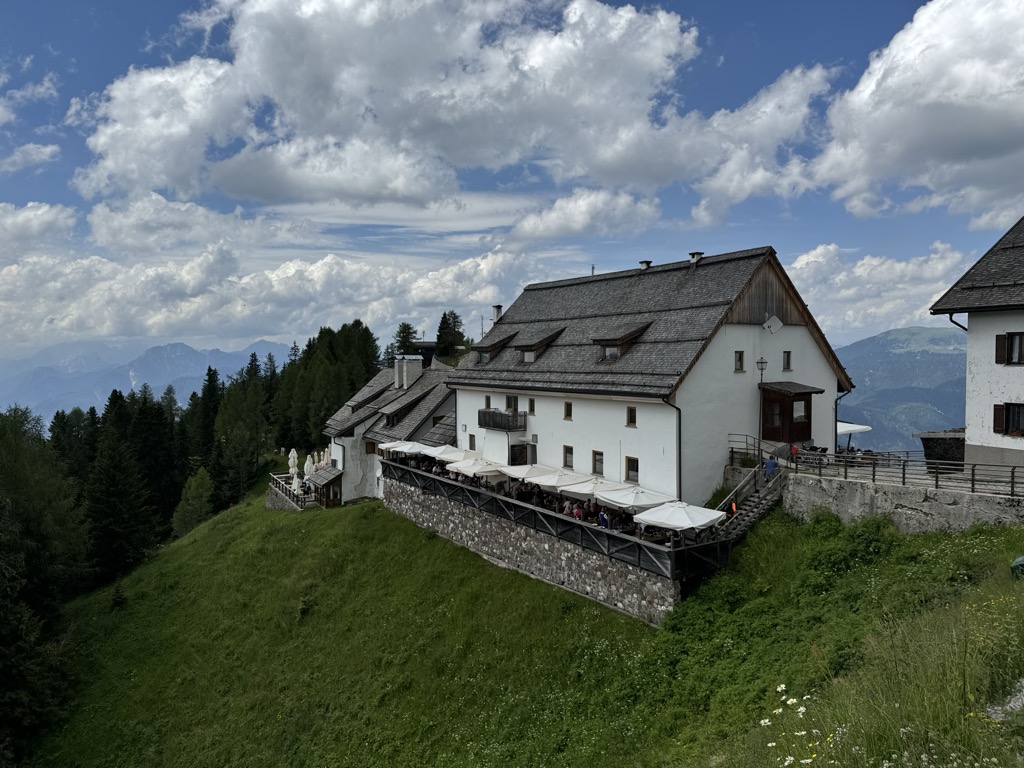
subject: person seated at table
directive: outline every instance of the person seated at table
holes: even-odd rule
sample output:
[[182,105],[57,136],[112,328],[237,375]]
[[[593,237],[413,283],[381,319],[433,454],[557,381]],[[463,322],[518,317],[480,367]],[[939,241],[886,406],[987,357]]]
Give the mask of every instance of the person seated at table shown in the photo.
[[566,498],[562,506],[562,511],[566,516],[570,516],[572,514],[573,504],[570,499]]
[[598,523],[599,527],[608,529],[609,525],[609,521],[607,516],[603,510],[598,513]]
[[573,517],[578,520],[582,520],[583,515],[583,511],[582,506],[578,503],[576,503],[573,509]]

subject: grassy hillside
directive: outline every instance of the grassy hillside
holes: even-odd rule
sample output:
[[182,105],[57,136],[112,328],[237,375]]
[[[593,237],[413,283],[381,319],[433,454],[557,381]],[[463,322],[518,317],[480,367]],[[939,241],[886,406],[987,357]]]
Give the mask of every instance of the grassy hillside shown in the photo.
[[[119,586],[78,601],[68,610],[80,689],[66,726],[41,746],[36,766],[545,766],[780,765],[789,757],[822,762],[829,748],[847,765],[878,764],[894,749],[938,748],[1008,764],[1020,730],[1014,721],[999,725],[977,714],[985,701],[1001,700],[1024,670],[1024,618],[1019,585],[1006,574],[1010,555],[1024,550],[1024,532],[1016,529],[904,538],[876,520],[844,529],[826,515],[806,526],[777,513],[760,524],[729,568],[676,610],[661,631],[511,571],[502,570],[388,512],[377,503],[300,514],[266,510],[256,499],[231,509],[170,546]],[[910,720],[870,715],[890,694],[939,698],[912,673],[925,646],[941,652],[948,645],[955,700],[938,715],[926,706]],[[775,731],[787,715],[798,726],[812,716],[822,744],[799,756],[778,752],[794,728]],[[778,686],[814,698],[798,706],[781,703]],[[977,623],[980,643],[963,617],[995,612],[1000,621]],[[994,600],[997,607],[971,612],[969,606]]]

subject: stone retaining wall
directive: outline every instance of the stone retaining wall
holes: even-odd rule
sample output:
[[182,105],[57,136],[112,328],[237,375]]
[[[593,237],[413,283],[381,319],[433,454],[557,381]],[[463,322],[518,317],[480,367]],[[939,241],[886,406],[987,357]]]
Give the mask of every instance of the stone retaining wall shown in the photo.
[[787,512],[805,521],[816,507],[823,507],[835,513],[845,522],[872,515],[889,517],[903,533],[915,533],[938,530],[963,531],[975,523],[1014,525],[1024,522],[1024,499],[981,494],[955,490],[893,485],[804,474],[798,475],[790,473],[786,475],[782,501]]
[[266,497],[266,509],[281,509],[295,511],[297,508],[295,504],[271,484],[268,487]]
[[676,582],[579,546],[459,503],[431,495],[424,495],[419,489],[391,479],[384,478],[384,502],[389,509],[442,536],[501,564],[613,607],[652,624],[658,624],[680,598],[680,585]]

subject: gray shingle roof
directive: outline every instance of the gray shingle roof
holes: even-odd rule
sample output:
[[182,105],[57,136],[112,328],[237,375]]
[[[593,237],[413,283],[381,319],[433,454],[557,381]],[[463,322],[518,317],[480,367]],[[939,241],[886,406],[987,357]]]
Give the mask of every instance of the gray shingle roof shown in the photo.
[[1024,308],[1024,217],[1001,237],[930,309],[931,314],[946,314],[976,311],[989,311]]
[[454,409],[446,415],[435,425],[431,429],[420,441],[423,444],[432,446],[445,445],[456,445],[456,413]]
[[[453,385],[617,394],[645,397],[666,397],[675,389],[726,316],[732,304],[766,261],[775,257],[773,249],[764,247],[702,258],[694,269],[688,261],[589,277],[529,285],[474,349],[490,347],[495,339],[506,339],[515,334],[514,341],[493,354],[489,363],[477,364],[475,355],[466,355],[448,380]],[[518,338],[539,339],[561,328],[565,329],[533,363],[523,363]],[[628,351],[616,360],[604,360],[602,346],[594,340],[619,340],[642,326],[647,326],[628,346]]]
[[[407,439],[450,393],[444,383],[452,369],[425,369],[419,378],[407,389],[394,388],[394,369],[385,369],[359,391],[327,421],[324,433],[332,437],[342,435],[368,420],[373,420],[366,433],[373,431],[395,436],[386,439]],[[385,427],[387,416],[396,414],[408,406],[410,410],[392,427]]]

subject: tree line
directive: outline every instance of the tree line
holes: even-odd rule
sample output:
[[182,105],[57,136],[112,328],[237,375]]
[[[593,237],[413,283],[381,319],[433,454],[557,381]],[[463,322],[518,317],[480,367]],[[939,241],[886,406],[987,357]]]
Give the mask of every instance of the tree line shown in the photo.
[[[59,714],[69,688],[59,640],[61,607],[75,595],[110,584],[139,565],[157,545],[185,534],[216,512],[238,502],[267,469],[267,453],[283,447],[307,452],[324,448],[328,440],[322,431],[328,418],[398,354],[416,353],[416,330],[402,322],[383,356],[375,335],[358,319],[336,330],[324,328],[301,349],[295,342],[281,367],[271,353],[262,360],[254,353],[242,369],[225,377],[208,367],[202,388],[181,405],[171,385],[158,398],[147,384],[132,392],[112,391],[100,413],[95,407],[56,412],[47,428],[40,417],[17,405],[0,414],[0,764],[14,764],[38,735]],[[467,344],[457,312],[445,312],[438,329],[437,355],[452,356]]]

